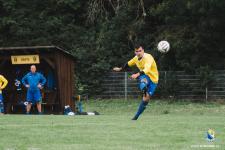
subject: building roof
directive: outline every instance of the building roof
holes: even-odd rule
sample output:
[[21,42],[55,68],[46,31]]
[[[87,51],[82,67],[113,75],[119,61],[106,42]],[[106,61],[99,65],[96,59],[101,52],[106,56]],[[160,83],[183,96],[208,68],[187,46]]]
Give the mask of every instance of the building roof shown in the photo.
[[0,51],[17,51],[22,50],[37,51],[35,50],[44,51],[48,51],[46,50],[50,51],[54,51],[56,50],[63,53],[64,54],[69,56],[73,58],[74,60],[75,58],[72,54],[65,50],[57,46],[22,46],[20,47],[0,47]]

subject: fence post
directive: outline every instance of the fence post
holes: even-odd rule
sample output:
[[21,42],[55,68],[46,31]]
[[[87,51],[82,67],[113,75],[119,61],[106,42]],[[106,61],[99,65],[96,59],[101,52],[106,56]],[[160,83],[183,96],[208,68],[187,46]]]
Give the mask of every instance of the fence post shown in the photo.
[[205,97],[206,95],[205,99],[207,103],[208,100],[208,89],[206,85],[205,94],[206,94]]
[[125,97],[125,100],[127,100],[127,72],[125,72],[124,77],[124,90],[125,94],[124,92],[125,96],[124,94]]
[[164,77],[165,81],[163,82],[165,82],[165,86],[166,86],[167,80],[167,72],[165,70],[165,76]]

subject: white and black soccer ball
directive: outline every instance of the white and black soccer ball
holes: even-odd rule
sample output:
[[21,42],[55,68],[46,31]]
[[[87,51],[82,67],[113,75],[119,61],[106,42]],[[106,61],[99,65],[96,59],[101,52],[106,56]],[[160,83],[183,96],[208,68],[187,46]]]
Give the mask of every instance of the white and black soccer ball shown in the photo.
[[168,41],[160,41],[158,44],[157,48],[159,52],[163,53],[167,53],[170,49],[170,45]]

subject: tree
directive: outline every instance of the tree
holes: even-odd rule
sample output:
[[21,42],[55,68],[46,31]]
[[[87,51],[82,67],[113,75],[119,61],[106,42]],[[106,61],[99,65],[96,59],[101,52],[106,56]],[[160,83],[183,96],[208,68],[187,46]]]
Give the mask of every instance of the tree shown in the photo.
[[[68,50],[76,57],[77,61],[76,77],[78,78],[77,85],[83,87],[83,91],[92,94],[101,92],[101,84],[102,76],[111,69],[114,65],[122,65],[133,56],[133,44],[139,40],[143,43],[146,51],[150,53],[156,58],[159,70],[183,70],[195,72],[196,68],[207,66],[214,69],[224,69],[224,60],[225,54],[223,50],[225,46],[225,19],[225,2],[218,0],[181,0],[139,0],[135,1],[129,0],[91,0],[87,1],[73,0],[50,0],[46,1],[34,0],[7,0],[9,1],[0,0],[0,42],[1,46],[52,45],[56,45],[64,48]],[[171,49],[165,56],[156,51],[156,44],[162,40],[170,41]]]

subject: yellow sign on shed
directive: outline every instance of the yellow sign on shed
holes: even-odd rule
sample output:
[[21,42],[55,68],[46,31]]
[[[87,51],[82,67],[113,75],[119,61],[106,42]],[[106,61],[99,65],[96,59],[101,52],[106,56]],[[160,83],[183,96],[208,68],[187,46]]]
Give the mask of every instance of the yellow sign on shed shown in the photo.
[[12,64],[39,64],[40,63],[39,56],[40,55],[19,55],[15,56],[11,56],[11,60]]

